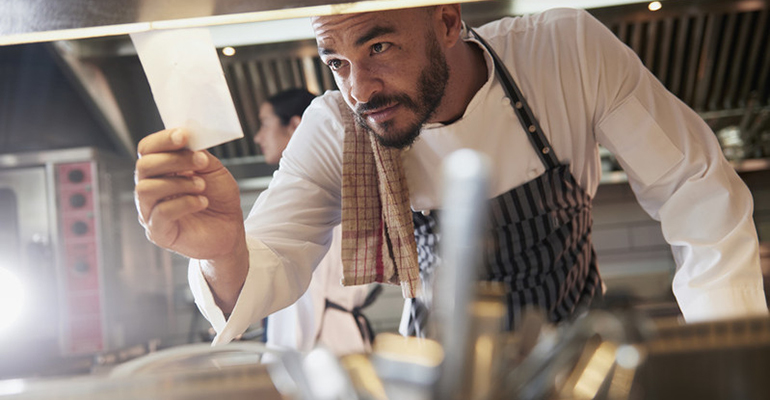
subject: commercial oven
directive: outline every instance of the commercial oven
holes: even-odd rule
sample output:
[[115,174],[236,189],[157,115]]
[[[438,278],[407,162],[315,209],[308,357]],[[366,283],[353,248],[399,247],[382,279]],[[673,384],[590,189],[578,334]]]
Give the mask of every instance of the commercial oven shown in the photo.
[[0,155],[0,276],[4,276],[0,307],[0,377],[46,370],[51,373],[62,373],[60,366],[71,365],[72,358],[85,359],[138,344],[164,339],[172,329],[169,324],[174,298],[171,275],[164,254],[147,241],[137,220],[132,198],[133,182],[133,166],[132,161],[105,154],[90,147],[33,153]]

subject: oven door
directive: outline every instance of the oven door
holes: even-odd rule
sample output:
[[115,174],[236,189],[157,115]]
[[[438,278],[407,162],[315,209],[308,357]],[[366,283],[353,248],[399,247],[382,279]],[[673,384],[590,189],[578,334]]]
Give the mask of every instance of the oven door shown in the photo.
[[[48,176],[45,166],[0,170],[0,272],[1,278],[0,286],[0,359],[15,359],[12,368],[22,371],[25,363],[33,365],[58,356],[58,315],[55,258],[51,246],[55,223],[50,202]],[[34,354],[39,360],[31,360],[29,354]],[[22,353],[25,357],[13,357]],[[1,362],[0,369],[7,365]]]

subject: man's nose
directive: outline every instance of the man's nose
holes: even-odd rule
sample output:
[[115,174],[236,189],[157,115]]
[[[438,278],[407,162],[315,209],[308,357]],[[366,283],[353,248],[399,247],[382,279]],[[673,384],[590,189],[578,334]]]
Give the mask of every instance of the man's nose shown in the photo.
[[373,95],[382,90],[382,80],[374,73],[370,67],[366,66],[352,68],[350,79],[350,95],[356,103],[367,103],[373,96]]

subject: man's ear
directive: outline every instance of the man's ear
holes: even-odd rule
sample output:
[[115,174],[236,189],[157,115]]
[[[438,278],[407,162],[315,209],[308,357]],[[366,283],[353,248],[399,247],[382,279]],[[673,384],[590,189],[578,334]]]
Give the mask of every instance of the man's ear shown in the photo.
[[462,29],[462,16],[460,4],[448,4],[436,6],[436,15],[433,16],[438,19],[439,29],[437,32],[437,39],[441,42],[448,48],[453,47],[459,40],[460,33]]
[[300,123],[301,121],[301,117],[296,115],[290,118],[288,126],[290,135],[293,134],[296,129]]

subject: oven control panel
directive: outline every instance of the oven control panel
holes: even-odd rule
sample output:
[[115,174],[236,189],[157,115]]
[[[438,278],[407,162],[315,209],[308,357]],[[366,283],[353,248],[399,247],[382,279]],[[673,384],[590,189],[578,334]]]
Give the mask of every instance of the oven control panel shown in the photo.
[[64,289],[61,320],[62,351],[67,354],[86,354],[104,350],[104,328],[101,286],[100,250],[99,214],[95,175],[96,171],[95,163],[88,161],[56,165],[57,193],[62,259],[64,266]]

